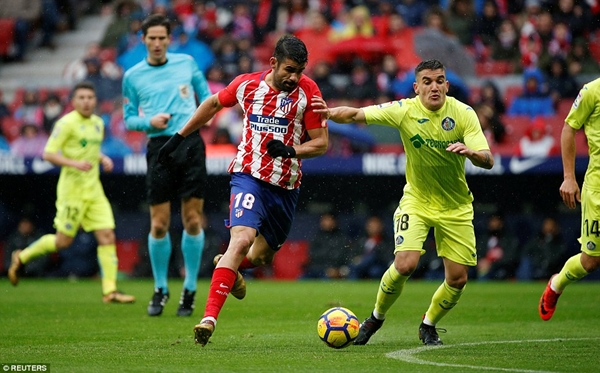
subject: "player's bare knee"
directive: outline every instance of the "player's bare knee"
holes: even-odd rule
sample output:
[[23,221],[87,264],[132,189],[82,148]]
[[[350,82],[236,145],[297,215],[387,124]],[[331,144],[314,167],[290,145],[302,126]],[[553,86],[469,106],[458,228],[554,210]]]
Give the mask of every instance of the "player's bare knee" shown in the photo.
[[416,264],[411,262],[405,261],[400,261],[402,262],[395,261],[394,265],[397,271],[403,276],[410,276],[414,272],[416,268]]

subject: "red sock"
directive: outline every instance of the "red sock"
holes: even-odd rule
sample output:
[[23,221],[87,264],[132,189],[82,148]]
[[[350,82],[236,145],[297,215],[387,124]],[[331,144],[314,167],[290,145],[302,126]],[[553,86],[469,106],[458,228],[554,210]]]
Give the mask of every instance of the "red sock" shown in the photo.
[[250,261],[247,257],[244,257],[244,258],[240,265],[238,269],[240,270],[256,268],[257,266]]
[[230,291],[234,284],[237,277],[237,272],[229,268],[219,267],[214,270],[209,291],[205,310],[204,317],[212,317],[216,319],[222,308]]

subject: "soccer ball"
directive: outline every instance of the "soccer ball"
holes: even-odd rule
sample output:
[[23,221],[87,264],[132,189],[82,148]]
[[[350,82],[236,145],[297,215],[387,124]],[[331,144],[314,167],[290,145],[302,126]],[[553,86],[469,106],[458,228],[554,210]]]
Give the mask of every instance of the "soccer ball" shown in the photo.
[[357,318],[353,312],[346,308],[340,307],[334,307],[324,312],[319,318],[317,326],[317,331],[320,338],[327,346],[337,349],[345,348],[351,344],[355,340],[358,335],[360,324]]

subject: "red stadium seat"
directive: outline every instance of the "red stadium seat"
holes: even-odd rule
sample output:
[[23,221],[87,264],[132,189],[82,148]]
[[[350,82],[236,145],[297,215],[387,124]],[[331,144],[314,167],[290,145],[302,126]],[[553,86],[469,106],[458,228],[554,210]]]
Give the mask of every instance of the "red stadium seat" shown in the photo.
[[511,63],[507,61],[496,61],[490,60],[483,62],[476,62],[476,76],[483,76],[504,75],[513,73],[513,67]]
[[303,268],[309,259],[309,241],[299,240],[297,241],[288,241],[282,246],[274,257],[273,266],[273,276],[275,279],[288,280],[297,280],[303,273]]
[[11,45],[12,45],[14,38],[15,19],[6,18],[2,18],[4,19],[0,19],[0,56],[7,56]]
[[2,120],[2,130],[7,141],[11,142],[15,139],[20,136],[21,122],[17,120],[10,116],[6,117]]

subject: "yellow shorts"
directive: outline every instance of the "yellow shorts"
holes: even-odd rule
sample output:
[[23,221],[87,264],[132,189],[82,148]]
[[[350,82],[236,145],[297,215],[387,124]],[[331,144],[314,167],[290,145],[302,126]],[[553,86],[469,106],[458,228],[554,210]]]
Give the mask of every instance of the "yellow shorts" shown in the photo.
[[112,208],[106,196],[102,195],[93,200],[83,200],[71,198],[67,199],[57,199],[56,204],[57,213],[53,223],[56,230],[70,237],[75,237],[80,226],[87,232],[105,229],[115,229],[115,223]]
[[473,208],[470,203],[455,209],[443,210],[433,210],[416,202],[410,198],[402,198],[399,205],[394,214],[394,230],[395,248],[394,253],[401,251],[420,251],[422,256],[425,252],[423,245],[431,228],[433,228],[438,256],[446,258],[456,263],[474,267],[477,263],[476,247],[473,220]]
[[581,251],[582,251],[591,256],[600,256],[600,192],[589,190],[584,183],[581,193],[582,202],[581,205],[582,212],[581,237],[579,240],[581,244]]

